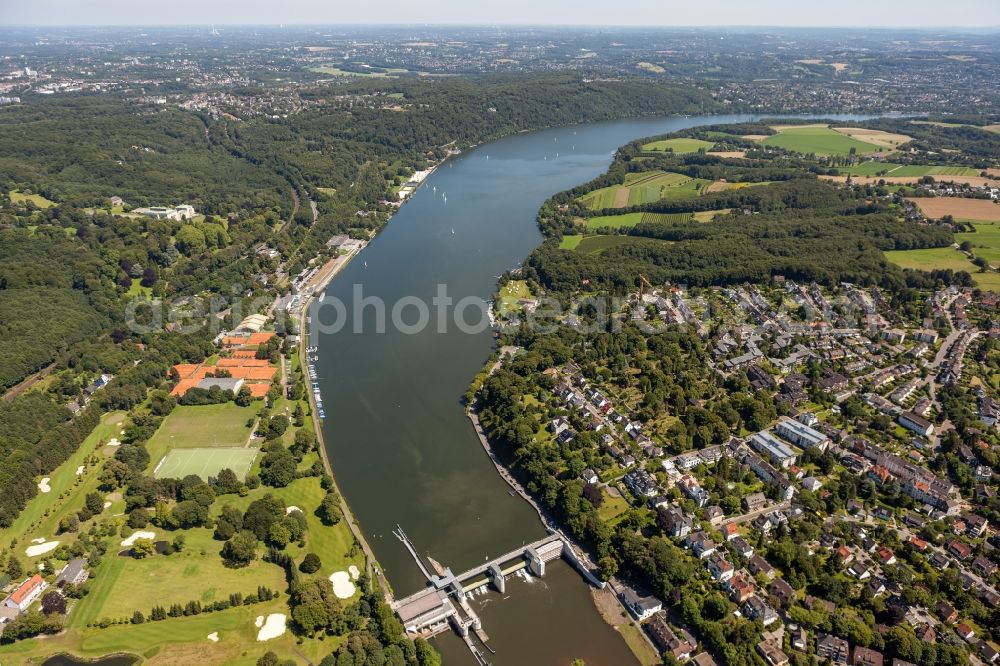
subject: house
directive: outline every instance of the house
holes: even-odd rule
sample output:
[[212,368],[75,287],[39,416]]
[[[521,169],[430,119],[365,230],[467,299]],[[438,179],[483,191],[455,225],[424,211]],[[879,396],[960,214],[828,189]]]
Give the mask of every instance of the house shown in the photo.
[[959,541],[953,539],[947,543],[947,551],[960,560],[965,560],[971,557],[973,551],[968,545]]
[[549,426],[549,431],[554,434],[557,435],[570,428],[570,424],[565,417],[559,417],[550,421]]
[[975,634],[974,630],[966,623],[961,623],[956,626],[955,630],[957,635],[964,640],[968,642],[974,638]]
[[741,535],[737,535],[728,541],[730,550],[745,558],[751,557],[754,553],[754,549]]
[[748,495],[743,498],[742,502],[744,509],[748,512],[756,511],[767,505],[767,497],[761,492],[756,492]]
[[706,652],[702,652],[692,657],[692,662],[693,666],[718,666],[718,665],[714,658]]
[[977,647],[980,656],[985,663],[990,664],[995,664],[1000,662],[1000,653],[991,645],[986,640],[980,640]]
[[88,561],[84,558],[75,558],[67,563],[59,573],[56,580],[55,585],[61,588],[68,584],[79,585],[85,582],[89,578],[89,573],[86,568]]
[[581,475],[581,479],[588,484],[595,484],[599,482],[599,478],[595,471],[589,468],[586,468]]
[[816,644],[816,655],[821,658],[829,659],[833,664],[848,664],[849,658],[849,645],[847,641],[829,634],[818,634]]
[[751,436],[749,443],[755,450],[771,459],[774,464],[786,469],[796,461],[796,454],[789,446],[765,429]]
[[675,506],[671,507],[660,507],[658,510],[658,523],[664,533],[674,538],[685,538],[690,534],[693,524],[692,518],[685,514],[681,508]]
[[803,488],[804,489],[811,492],[815,492],[819,490],[822,486],[822,482],[812,476],[808,476],[803,479],[801,483]]
[[771,582],[768,588],[768,592],[777,602],[781,606],[787,606],[795,599],[796,595],[794,588],[780,577],[778,577]]
[[738,604],[745,602],[749,597],[755,593],[756,588],[748,573],[744,571],[740,571],[723,584],[723,589],[727,593],[731,600]]
[[622,602],[637,620],[642,621],[647,619],[662,610],[662,602],[652,596],[640,597],[631,589],[626,589],[620,596]]
[[686,632],[682,631],[680,638],[667,623],[661,614],[657,614],[645,627],[657,648],[661,652],[669,652],[676,660],[681,661],[687,660],[696,647],[696,641]]
[[824,434],[812,428],[808,425],[798,420],[782,419],[774,429],[781,437],[798,446],[805,449],[816,448],[821,452],[825,451],[830,442],[830,438]]
[[48,583],[39,575],[35,574],[20,585],[4,600],[3,605],[9,608],[15,609],[20,612],[24,612],[31,604],[35,602],[48,587]]
[[860,561],[856,561],[848,568],[847,573],[859,580],[866,580],[871,577],[871,572],[868,566]]
[[768,626],[778,620],[778,616],[775,610],[761,598],[755,594],[750,597],[743,605],[742,610],[745,617],[752,621],[760,620],[765,627]]
[[883,662],[883,656],[880,652],[861,646],[855,646],[854,653],[852,659],[852,666],[882,666]]
[[934,433],[934,425],[922,417],[911,412],[902,412],[898,417],[898,423],[904,427],[914,432],[923,436],[928,437]]
[[969,514],[965,516],[966,530],[966,534],[972,538],[979,538],[984,535],[988,527],[988,521],[987,519],[975,514]]
[[873,597],[878,597],[884,594],[887,590],[883,579],[879,578],[872,578],[868,583],[867,587]]
[[654,477],[645,470],[641,469],[635,469],[626,473],[623,479],[626,486],[636,495],[640,497],[653,497],[659,494],[659,488]]
[[716,552],[708,557],[706,566],[714,580],[721,582],[729,580],[733,577],[735,569],[732,564],[727,561],[720,553]]
[[727,542],[738,536],[739,536],[739,525],[734,523],[730,523],[722,526],[721,531],[724,537]]
[[939,601],[935,607],[935,613],[942,622],[948,623],[952,623],[956,621],[958,617],[958,611],[950,604],[944,601]]
[[724,518],[725,515],[720,506],[706,506],[703,510],[704,517],[709,521],[710,525],[715,526],[719,525]]
[[689,534],[685,541],[685,545],[690,548],[695,555],[700,559],[704,559],[716,552],[716,545],[712,539],[703,531],[700,531]]
[[808,647],[808,634],[806,628],[801,626],[790,625],[791,635],[791,644],[795,649],[803,651]]
[[975,570],[984,578],[988,578],[996,574],[998,570],[998,565],[984,556],[980,555],[973,560],[972,565]]
[[756,645],[757,650],[767,663],[771,666],[787,666],[789,659],[787,655],[782,651],[778,645],[771,641],[761,641]]
[[749,558],[748,563],[748,569],[753,576],[762,575],[770,579],[775,578],[776,574],[774,569],[764,558],[756,554]]
[[883,566],[895,564],[897,561],[893,552],[887,548],[881,547],[876,551],[880,562]]
[[925,643],[936,643],[937,635],[933,627],[928,623],[916,628],[915,633],[918,639]]

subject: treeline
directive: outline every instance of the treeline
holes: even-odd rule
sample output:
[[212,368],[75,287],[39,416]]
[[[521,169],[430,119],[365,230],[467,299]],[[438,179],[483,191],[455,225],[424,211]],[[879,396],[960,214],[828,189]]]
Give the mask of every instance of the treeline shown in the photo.
[[97,425],[100,419],[100,411],[96,406],[88,407],[73,418],[65,407],[55,404],[44,395],[33,392],[10,401],[0,402],[0,489],[0,527],[9,527],[26,504],[39,493],[35,478],[52,471],[70,456]]

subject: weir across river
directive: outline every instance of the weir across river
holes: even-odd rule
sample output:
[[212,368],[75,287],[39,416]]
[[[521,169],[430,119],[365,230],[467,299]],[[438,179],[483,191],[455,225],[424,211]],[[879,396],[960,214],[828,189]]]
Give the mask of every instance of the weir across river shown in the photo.
[[428,557],[429,566],[399,525],[393,533],[407,549],[428,583],[427,588],[405,598],[393,601],[392,606],[409,636],[430,638],[451,626],[467,645],[479,664],[486,666],[489,662],[471,637],[473,633],[488,651],[493,652],[487,643],[488,637],[478,616],[467,601],[467,594],[478,588],[490,584],[503,595],[506,591],[506,578],[525,568],[531,576],[544,577],[547,563],[563,557],[575,565],[588,581],[598,587],[604,587],[603,583],[579,561],[571,545],[558,533],[554,533],[457,574]]

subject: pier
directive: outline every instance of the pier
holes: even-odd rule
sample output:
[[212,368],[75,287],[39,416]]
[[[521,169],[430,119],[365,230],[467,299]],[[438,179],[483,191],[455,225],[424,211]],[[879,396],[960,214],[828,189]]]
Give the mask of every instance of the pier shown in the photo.
[[423,558],[399,525],[393,533],[408,550],[428,583],[428,587],[416,593],[393,602],[392,606],[409,636],[429,638],[451,627],[465,642],[481,666],[486,666],[490,663],[472,638],[473,634],[487,651],[492,652],[480,619],[468,602],[468,594],[484,585],[491,585],[500,593],[506,593],[506,579],[522,570],[535,577],[544,577],[547,563],[563,557],[580,570],[586,579],[599,587],[604,586],[590,571],[585,569],[568,543],[556,532],[541,539],[519,547],[458,574],[429,557]]

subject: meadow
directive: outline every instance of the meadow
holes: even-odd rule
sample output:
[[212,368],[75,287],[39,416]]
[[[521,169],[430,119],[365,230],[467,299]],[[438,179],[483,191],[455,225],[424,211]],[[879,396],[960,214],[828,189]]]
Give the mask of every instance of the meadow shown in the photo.
[[848,167],[838,167],[838,171],[845,175],[862,176],[919,177],[930,175],[976,176],[981,172],[970,167],[960,166],[925,165],[906,165],[888,162],[870,161]]
[[811,153],[819,155],[848,155],[853,147],[857,154],[865,154],[882,150],[879,146],[854,139],[822,125],[805,125],[803,126],[777,126],[778,133],[767,137],[761,141],[762,145],[779,147],[787,150],[806,154]]
[[703,149],[707,151],[714,145],[712,142],[691,138],[675,138],[671,139],[661,140],[643,144],[642,150],[652,152],[669,150],[677,154],[684,154],[695,153]]
[[885,252],[886,257],[889,261],[903,268],[907,268],[926,271],[940,269],[948,269],[973,273],[978,270],[964,254],[950,246],[943,248],[938,248]]
[[500,288],[498,296],[497,310],[500,315],[504,316],[514,311],[520,310],[519,300],[524,299],[531,299],[532,295],[526,281],[522,280],[513,280]]
[[602,210],[640,205],[665,199],[670,200],[696,196],[710,185],[710,181],[702,179],[694,179],[681,174],[659,171],[628,174],[623,185],[613,186],[598,189],[580,197],[579,201],[592,210]]
[[9,193],[10,202],[14,204],[29,202],[33,203],[37,208],[48,208],[57,204],[56,203],[38,194],[24,194],[17,190],[11,190]]
[[960,243],[968,241],[974,245],[973,252],[976,256],[985,258],[994,265],[1000,265],[1000,222],[974,222],[976,231],[955,233],[956,242]]

